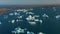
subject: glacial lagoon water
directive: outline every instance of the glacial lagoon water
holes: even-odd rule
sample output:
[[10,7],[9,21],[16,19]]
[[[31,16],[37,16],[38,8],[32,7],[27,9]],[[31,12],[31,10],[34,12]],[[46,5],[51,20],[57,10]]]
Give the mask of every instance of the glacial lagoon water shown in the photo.
[[22,9],[14,10],[10,12],[0,16],[0,34],[60,34],[60,8],[58,7],[52,8],[54,7],[50,8],[34,8],[26,9]]

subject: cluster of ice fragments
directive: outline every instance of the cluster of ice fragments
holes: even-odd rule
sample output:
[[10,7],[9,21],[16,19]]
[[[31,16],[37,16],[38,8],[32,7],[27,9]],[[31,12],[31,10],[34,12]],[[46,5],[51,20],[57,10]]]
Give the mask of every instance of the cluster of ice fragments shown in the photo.
[[[19,34],[23,33],[24,34],[24,33],[29,34],[36,34],[33,32],[29,31],[25,28],[26,29],[23,29],[19,27],[15,28],[12,32],[11,30],[12,34]],[[39,34],[46,34],[42,32],[38,32],[40,33],[36,33]]]
[[[15,23],[15,21],[19,22],[19,21],[23,21],[23,20],[20,20],[20,18],[23,18],[24,15],[22,15],[20,13],[22,13],[22,12],[29,16],[25,18],[28,21],[29,24],[33,25],[36,24],[37,21],[39,21],[42,24],[43,21],[42,19],[36,19],[36,17],[38,18],[38,17],[40,17],[40,15],[34,15],[35,13],[32,12],[28,12],[34,10],[32,7],[31,9],[18,9],[14,12],[9,13],[10,16],[14,16],[14,15],[17,16],[18,19],[15,20],[13,19],[13,20],[11,20],[8,22]],[[42,15],[43,18],[49,18],[49,15],[46,14],[45,13]],[[56,19],[59,19],[60,18],[60,15],[55,16]],[[4,19],[7,19],[8,17],[7,15],[4,15]],[[56,8],[54,7],[51,9],[56,10]],[[42,8],[42,10],[45,8]],[[29,14],[29,15],[28,14]],[[33,16],[32,15],[33,15]]]
[[[43,23],[43,20],[38,18],[40,18],[40,15],[34,15],[35,13],[32,12],[28,12],[34,10],[34,9],[18,9],[18,10],[16,10],[15,12],[11,13],[8,14],[9,16],[6,15],[4,15],[4,19],[8,19],[9,18],[9,16],[16,16],[16,18],[18,18],[18,19],[13,19],[8,21],[9,22],[11,23],[14,24],[16,22],[24,21],[24,20],[20,20],[23,19],[24,16],[27,15],[29,16],[25,18],[28,21],[29,24],[31,24],[31,25],[36,25],[37,24],[37,22],[40,22],[41,25]],[[13,34],[20,34],[20,33],[24,33],[27,29],[22,29],[22,28],[18,27],[14,29],[12,32]],[[44,13],[42,16],[43,18],[51,18],[49,17],[50,16]],[[36,34],[34,32],[27,31],[27,34]],[[60,18],[60,15],[57,15],[55,16],[56,19],[59,19]],[[56,11],[55,7],[53,7],[53,10]],[[38,34],[44,34],[44,33],[40,32]],[[21,15],[20,13],[23,13],[24,15]],[[0,21],[0,24],[2,24],[2,22]],[[44,8],[41,8],[44,9]],[[24,13],[25,13],[25,14]],[[29,14],[29,15],[28,15]],[[33,16],[32,15],[33,15]]]

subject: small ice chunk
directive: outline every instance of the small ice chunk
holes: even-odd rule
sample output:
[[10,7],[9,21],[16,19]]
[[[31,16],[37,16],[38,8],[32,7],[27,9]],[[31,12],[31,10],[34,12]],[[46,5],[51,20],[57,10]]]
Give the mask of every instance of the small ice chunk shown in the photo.
[[15,20],[12,20],[11,23],[15,23]]
[[29,10],[24,9],[23,13],[24,12],[27,12]]
[[37,23],[35,22],[29,22],[29,24],[34,25]]
[[20,11],[24,12],[27,12],[29,10],[23,9],[19,9],[16,11],[20,12],[18,11],[22,12]]
[[41,19],[40,21],[41,25],[43,21]]
[[19,16],[16,18],[22,18],[24,16]]
[[25,11],[23,9],[19,9],[16,11]]
[[40,32],[37,34],[45,34],[41,32]]
[[36,34],[33,32],[27,31],[27,34]]
[[17,29],[17,33],[24,33],[24,29]]
[[56,19],[60,18],[60,15],[58,15],[54,17],[58,18]]
[[39,19],[35,19],[34,21],[39,21]]
[[46,8],[42,8],[40,9],[44,9]]
[[32,12],[26,12],[26,14],[35,14]]
[[29,12],[29,14],[35,14],[33,12]]
[[27,31],[27,34],[31,33],[28,31]]
[[30,20],[35,20],[35,17],[33,17],[30,15],[25,19]]
[[44,14],[41,16],[46,17],[50,17],[48,15]]
[[15,15],[13,13],[9,13],[9,15],[12,15],[10,16]]
[[1,25],[3,23],[1,22],[0,22]]
[[53,10],[56,11],[56,7],[53,7]]
[[12,33],[17,34],[17,32],[16,31],[12,31]]
[[15,12],[14,11],[14,15],[19,15],[19,13]]
[[16,27],[14,31],[11,32],[13,33],[17,33],[18,34],[26,32],[25,31],[25,29],[22,29],[18,27],[17,28]]
[[18,20],[17,18],[16,22],[20,21]]

